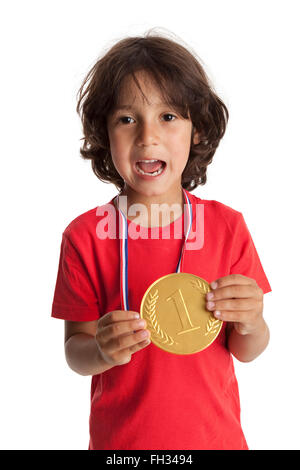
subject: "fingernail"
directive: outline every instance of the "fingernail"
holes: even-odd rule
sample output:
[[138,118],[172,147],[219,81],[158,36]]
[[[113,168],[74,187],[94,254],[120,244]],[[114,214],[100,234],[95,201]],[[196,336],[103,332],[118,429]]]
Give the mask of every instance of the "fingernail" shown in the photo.
[[210,285],[212,289],[216,289],[218,285],[216,281],[213,281]]
[[214,314],[216,317],[220,317],[221,316],[221,312],[216,310],[214,313]]

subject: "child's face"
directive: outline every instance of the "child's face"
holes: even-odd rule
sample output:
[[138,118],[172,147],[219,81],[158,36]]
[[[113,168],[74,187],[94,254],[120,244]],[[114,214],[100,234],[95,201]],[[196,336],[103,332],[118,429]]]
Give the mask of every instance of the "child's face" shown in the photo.
[[[125,108],[113,111],[108,118],[108,132],[113,163],[116,169],[125,182],[125,187],[130,188],[141,195],[149,197],[162,195],[167,193],[171,195],[173,191],[181,190],[181,177],[189,156],[192,131],[192,123],[190,119],[184,119],[173,109],[163,103],[160,92],[142,71],[135,74],[148,101],[148,104],[130,76],[125,79],[121,92],[118,105]],[[137,161],[143,159],[156,159],[166,161],[166,167],[162,174],[157,177],[142,178],[135,166]],[[194,143],[197,138],[197,132],[194,138]]]

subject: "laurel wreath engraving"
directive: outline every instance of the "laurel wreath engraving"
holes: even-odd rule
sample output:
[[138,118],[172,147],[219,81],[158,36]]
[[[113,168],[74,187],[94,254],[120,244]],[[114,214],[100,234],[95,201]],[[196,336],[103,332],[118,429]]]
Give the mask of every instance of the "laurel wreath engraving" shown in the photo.
[[196,280],[192,280],[191,283],[195,288],[201,291],[201,293],[205,294],[210,291],[206,284],[199,279]]
[[149,293],[146,299],[145,306],[145,313],[148,318],[150,322],[149,326],[153,333],[156,338],[160,340],[161,343],[171,345],[175,344],[179,344],[170,336],[162,330],[157,320],[156,311],[156,304],[159,297],[157,289],[154,294]]
[[207,334],[212,334],[216,333],[219,327],[220,323],[221,322],[217,319],[214,319],[211,315],[206,325],[206,331],[205,336],[209,335]]
[[[206,325],[206,331],[205,336],[216,333],[220,325],[221,321],[219,320],[214,318],[212,314],[210,314],[210,316]],[[192,281],[191,280],[192,286],[201,291],[201,293],[205,294],[210,291],[209,290],[208,286],[203,282],[202,281],[197,279]]]

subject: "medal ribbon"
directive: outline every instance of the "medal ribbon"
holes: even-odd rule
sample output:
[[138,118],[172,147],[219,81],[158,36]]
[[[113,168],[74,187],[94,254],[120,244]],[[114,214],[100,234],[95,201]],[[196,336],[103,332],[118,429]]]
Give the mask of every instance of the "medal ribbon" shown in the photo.
[[[119,207],[119,196],[117,196],[117,204],[119,215],[119,226],[120,248],[120,285],[121,307],[122,310],[129,310],[128,295],[128,227],[127,220],[125,216]],[[186,203],[184,206],[184,211],[186,208],[187,216],[187,220],[184,213],[184,226],[185,238],[183,243],[179,260],[176,269],[176,274],[182,271],[183,261],[186,243],[188,239],[191,230],[193,217],[192,212],[192,205],[190,201],[186,191],[182,188],[184,195]],[[187,231],[186,228],[186,219],[187,221]]]

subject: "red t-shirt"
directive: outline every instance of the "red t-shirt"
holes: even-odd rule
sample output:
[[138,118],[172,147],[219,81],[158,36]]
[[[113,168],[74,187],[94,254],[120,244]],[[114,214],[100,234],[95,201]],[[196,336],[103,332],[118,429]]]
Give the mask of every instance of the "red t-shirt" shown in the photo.
[[[91,390],[90,434],[89,449],[126,450],[138,450],[247,449],[247,445],[240,423],[240,405],[238,388],[232,357],[225,344],[225,322],[216,340],[203,351],[189,355],[176,355],[162,350],[152,343],[145,348],[133,354],[129,363],[115,367],[103,373],[92,377]],[[107,204],[93,209],[74,219],[63,231],[58,272],[52,308],[52,317],[75,321],[93,321],[113,310],[121,310],[120,283],[120,253],[118,234],[119,222],[116,216],[116,238],[99,238],[99,227],[114,210],[113,199]],[[242,213],[214,200],[203,200],[187,191],[193,210],[193,232],[202,230],[203,246],[185,251],[182,271],[197,275],[209,282],[230,274],[241,274],[254,279],[266,294],[271,288],[262,266]],[[128,290],[129,310],[139,311],[142,298],[149,285],[160,277],[175,272],[183,241],[174,235],[174,228],[181,224],[183,230],[183,216],[166,227],[144,228],[128,220],[128,229],[140,229],[142,238],[128,239]],[[196,204],[203,209],[203,223],[196,227]],[[173,238],[167,238],[169,228]]]

